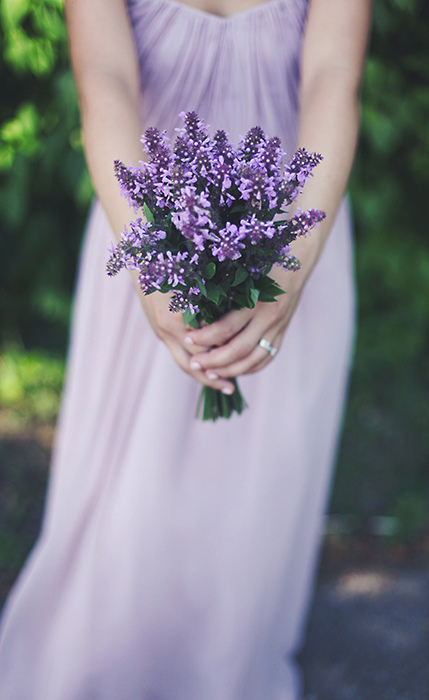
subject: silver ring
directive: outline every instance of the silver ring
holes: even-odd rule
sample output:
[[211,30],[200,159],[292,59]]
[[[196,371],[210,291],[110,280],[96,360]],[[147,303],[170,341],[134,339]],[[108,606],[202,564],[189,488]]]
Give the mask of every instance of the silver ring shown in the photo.
[[270,342],[267,339],[263,338],[259,341],[258,345],[263,349],[266,351],[273,357],[275,356],[278,350],[278,349],[272,346]]

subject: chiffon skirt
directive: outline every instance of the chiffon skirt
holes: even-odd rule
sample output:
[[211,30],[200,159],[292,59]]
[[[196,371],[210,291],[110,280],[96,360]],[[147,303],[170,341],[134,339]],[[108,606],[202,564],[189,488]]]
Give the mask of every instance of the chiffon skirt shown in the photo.
[[82,258],[65,392],[54,454],[53,469],[42,536],[6,606],[0,650],[0,697],[15,700],[295,700],[299,695],[300,679],[292,656],[300,644],[329,484],[346,382],[352,333],[353,295],[346,207],[342,207],[323,256],[309,280],[277,357],[264,371],[239,379],[249,407],[241,416],[206,424],[193,418],[200,386],[178,368],[164,345],[155,336],[144,316],[137,293],[125,272],[111,280],[103,272],[111,232],[99,203],[92,213]]

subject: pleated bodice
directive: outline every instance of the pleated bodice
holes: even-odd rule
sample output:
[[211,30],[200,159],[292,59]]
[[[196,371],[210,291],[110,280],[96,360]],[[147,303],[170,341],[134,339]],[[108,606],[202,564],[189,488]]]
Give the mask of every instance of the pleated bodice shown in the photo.
[[271,0],[225,18],[201,11],[173,0],[129,0],[128,5],[135,38],[141,74],[143,122],[145,126],[155,125],[174,136],[174,128],[180,125],[178,114],[183,110],[195,110],[213,129],[224,128],[236,144],[240,135],[257,123],[271,135],[280,135],[285,150],[291,154],[295,144],[297,122],[299,63],[303,26],[306,14],[307,0]]

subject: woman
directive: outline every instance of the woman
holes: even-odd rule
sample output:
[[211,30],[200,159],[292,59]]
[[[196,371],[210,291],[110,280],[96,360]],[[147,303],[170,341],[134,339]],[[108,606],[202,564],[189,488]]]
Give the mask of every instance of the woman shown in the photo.
[[[3,623],[0,662],[0,697],[19,700],[295,700],[301,693],[300,673],[293,658],[301,640],[346,385],[353,326],[353,289],[347,211],[342,199],[352,163],[358,128],[358,95],[370,17],[370,0],[211,0],[90,0],[69,0],[66,4],[72,59],[81,102],[86,155],[98,198],[90,219],[81,265],[68,374],[42,536],[8,603]],[[273,273],[287,293],[276,302],[232,312],[213,326],[185,330],[181,316],[168,311],[168,299],[162,295],[141,296],[129,274],[110,280],[103,273],[109,244],[132,216],[113,178],[113,159],[136,164],[141,157],[140,135],[146,126],[157,126],[173,136],[181,110],[195,110],[213,129],[226,128],[232,141],[256,123],[280,138],[290,156],[297,145],[323,154],[324,161],[306,187],[299,206],[320,208],[328,214],[316,234],[293,245],[303,269],[295,273],[277,270]],[[200,383],[231,393],[237,375],[250,408],[241,415],[210,425],[193,420]],[[258,344],[262,337],[280,351],[275,358]]]

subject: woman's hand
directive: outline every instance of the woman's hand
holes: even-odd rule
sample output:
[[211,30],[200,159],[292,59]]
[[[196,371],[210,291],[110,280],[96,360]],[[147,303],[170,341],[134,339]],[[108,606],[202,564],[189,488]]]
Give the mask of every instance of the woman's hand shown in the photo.
[[193,342],[188,347],[196,350],[188,360],[189,368],[198,369],[205,374],[206,378],[214,381],[218,379],[232,377],[255,372],[260,370],[274,359],[268,352],[259,346],[259,341],[264,337],[276,350],[280,349],[283,337],[297,304],[303,287],[304,278],[301,272],[287,272],[278,268],[271,275],[287,293],[278,297],[276,302],[258,303],[254,309],[246,308],[230,312],[217,322],[200,329],[191,329],[187,332],[185,342]]
[[229,394],[233,394],[234,388],[232,383],[224,379],[219,378],[213,379],[209,378],[203,370],[193,367],[192,358],[195,353],[202,358],[207,352],[207,347],[196,341],[192,344],[186,341],[188,332],[184,324],[182,314],[171,312],[169,306],[171,295],[156,292],[147,296],[143,296],[140,291],[141,303],[146,315],[156,335],[163,341],[170,351],[173,357],[181,369],[201,383]]

